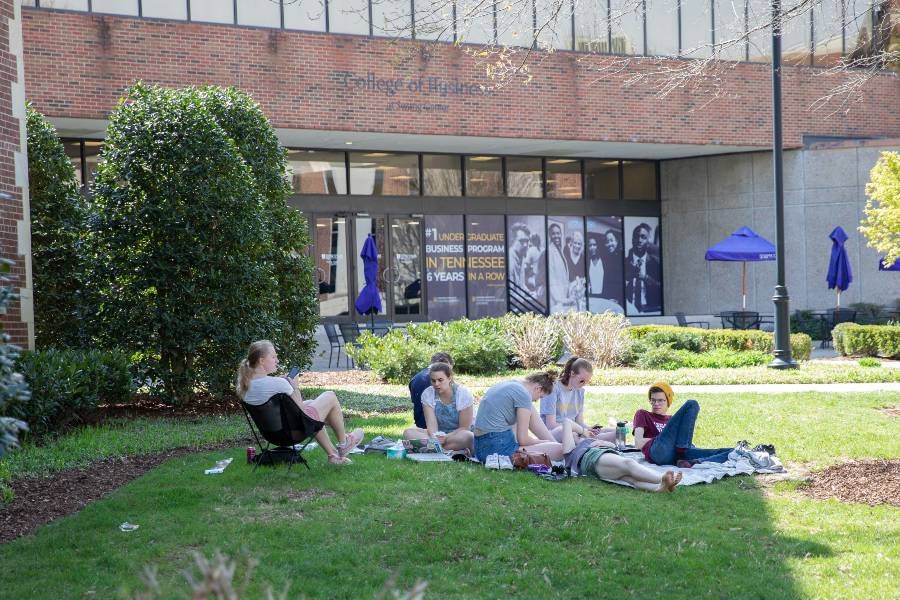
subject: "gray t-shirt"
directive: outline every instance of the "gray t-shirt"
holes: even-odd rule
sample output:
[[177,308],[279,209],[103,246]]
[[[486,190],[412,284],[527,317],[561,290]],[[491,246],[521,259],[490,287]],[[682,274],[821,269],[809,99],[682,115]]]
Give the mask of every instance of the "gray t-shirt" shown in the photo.
[[556,381],[550,394],[542,398],[540,402],[540,414],[545,423],[547,415],[554,415],[558,425],[567,420],[573,420],[577,421],[577,416],[583,412],[585,391],[583,388],[575,390],[567,390],[560,381]]
[[285,393],[292,396],[294,390],[290,383],[283,377],[277,377],[265,376],[257,378],[251,380],[247,391],[243,400],[248,404],[253,405],[262,405],[274,395],[278,393]]
[[516,408],[526,408],[532,411],[532,402],[531,395],[521,382],[515,381],[507,381],[493,386],[489,388],[480,402],[475,422],[475,428],[479,433],[500,432],[508,430],[516,424]]

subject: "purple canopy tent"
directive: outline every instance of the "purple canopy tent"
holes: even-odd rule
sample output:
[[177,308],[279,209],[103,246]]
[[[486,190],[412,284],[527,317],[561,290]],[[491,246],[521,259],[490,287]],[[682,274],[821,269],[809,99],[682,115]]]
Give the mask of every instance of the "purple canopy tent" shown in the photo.
[[724,240],[709,248],[705,254],[705,260],[710,261],[742,261],[742,308],[746,310],[746,261],[773,261],[776,257],[776,250],[773,244],[747,227],[741,227]]
[[829,235],[832,241],[832,247],[826,279],[829,289],[836,289],[837,304],[837,308],[840,308],[840,294],[848,288],[853,279],[852,270],[847,253],[846,249],[844,245],[848,238],[846,232],[838,225]]

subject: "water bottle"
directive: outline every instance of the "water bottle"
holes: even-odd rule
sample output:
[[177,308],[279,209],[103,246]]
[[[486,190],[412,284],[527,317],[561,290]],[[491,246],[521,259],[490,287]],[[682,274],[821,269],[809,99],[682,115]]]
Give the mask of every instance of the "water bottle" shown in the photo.
[[616,447],[619,451],[626,449],[626,437],[628,430],[627,423],[624,421],[619,421],[616,423],[615,440]]
[[437,435],[431,435],[430,440],[435,450],[439,454],[443,454],[444,452],[440,443],[438,439]]

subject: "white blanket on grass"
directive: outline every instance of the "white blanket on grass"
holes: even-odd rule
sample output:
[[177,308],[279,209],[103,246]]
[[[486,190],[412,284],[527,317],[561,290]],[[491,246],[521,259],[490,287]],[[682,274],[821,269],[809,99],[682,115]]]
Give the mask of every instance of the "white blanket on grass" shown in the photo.
[[[727,476],[746,475],[755,473],[768,474],[786,472],[779,462],[771,468],[759,468],[755,466],[746,458],[741,458],[721,463],[707,462],[698,464],[688,469],[681,469],[674,466],[662,466],[650,463],[639,453],[625,453],[626,457],[636,461],[643,466],[661,474],[670,471],[682,473],[682,480],[680,486],[694,485],[701,483],[711,483]],[[614,480],[604,479],[604,481],[624,486],[633,487],[630,483],[622,480]]]

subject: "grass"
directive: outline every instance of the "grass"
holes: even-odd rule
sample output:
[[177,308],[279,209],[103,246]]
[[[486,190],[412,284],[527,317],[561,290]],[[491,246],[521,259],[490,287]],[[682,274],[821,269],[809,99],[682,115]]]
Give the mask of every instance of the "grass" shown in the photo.
[[[243,447],[178,457],[76,514],[41,528],[35,534],[0,547],[0,587],[6,597],[126,597],[143,588],[139,577],[145,565],[156,565],[163,597],[184,596],[183,570],[191,568],[193,549],[211,555],[216,549],[236,559],[246,553],[258,560],[246,598],[261,597],[268,584],[277,590],[290,583],[290,597],[372,597],[393,574],[399,587],[409,589],[419,577],[428,581],[427,598],[561,597],[708,597],[731,598],[899,597],[900,579],[894,576],[900,555],[900,524],[897,509],[807,499],[791,481],[764,490],[754,478],[736,478],[711,485],[686,487],[670,495],[645,494],[588,479],[550,483],[522,473],[494,473],[475,466],[419,464],[360,455],[349,468],[328,468],[320,451],[312,452],[312,470],[261,469],[254,473],[243,464]],[[698,445],[729,445],[741,437],[775,444],[784,460],[817,468],[849,458],[900,457],[897,420],[876,409],[900,404],[900,393],[844,394],[697,394],[702,410],[696,436]],[[368,434],[396,436],[412,421],[410,413],[384,412],[403,398],[396,386],[382,386],[379,394],[361,390],[353,395],[340,391],[341,400]],[[608,415],[630,416],[643,399],[640,394],[588,398],[588,420],[605,422]],[[117,423],[117,437],[143,436],[151,443],[165,443],[146,423]],[[25,473],[28,454],[47,451],[83,434],[76,432],[41,448],[27,448],[13,459]],[[226,420],[196,423],[208,436],[231,435],[232,424]],[[222,476],[202,476],[202,470],[225,455],[236,459]],[[126,519],[142,526],[133,533],[118,532],[117,525]]]

